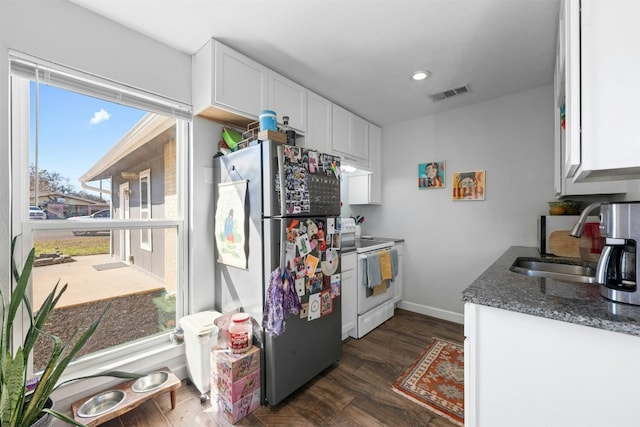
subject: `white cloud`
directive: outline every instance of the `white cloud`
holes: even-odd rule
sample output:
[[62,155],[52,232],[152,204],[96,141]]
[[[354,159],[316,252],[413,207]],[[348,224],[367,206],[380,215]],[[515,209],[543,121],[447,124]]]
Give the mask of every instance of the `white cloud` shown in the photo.
[[100,108],[100,111],[95,112],[93,117],[91,118],[90,123],[94,125],[98,124],[109,119],[112,115],[105,110]]

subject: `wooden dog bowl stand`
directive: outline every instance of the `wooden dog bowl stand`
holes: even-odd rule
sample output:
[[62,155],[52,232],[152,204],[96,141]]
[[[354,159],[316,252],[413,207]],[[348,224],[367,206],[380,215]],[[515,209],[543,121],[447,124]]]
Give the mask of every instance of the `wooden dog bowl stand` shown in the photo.
[[77,401],[72,404],[72,409],[75,420],[89,427],[97,426],[121,415],[139,406],[143,403],[163,393],[169,392],[171,401],[171,409],[175,409],[176,405],[176,391],[181,385],[181,381],[167,368],[162,368],[158,371],[165,371],[169,373],[167,381],[161,386],[147,392],[135,392],[130,388],[136,380],[131,380],[117,385],[107,390],[123,390],[126,394],[125,399],[117,406],[113,409],[103,414],[92,417],[79,417],[78,410],[81,405],[92,397],[102,393],[106,390],[94,394]]

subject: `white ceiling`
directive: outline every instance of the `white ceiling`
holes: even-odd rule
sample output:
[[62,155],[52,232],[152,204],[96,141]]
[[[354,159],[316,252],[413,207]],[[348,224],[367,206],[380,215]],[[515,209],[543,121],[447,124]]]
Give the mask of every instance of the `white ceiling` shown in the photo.
[[[559,0],[69,0],[75,3],[189,54],[194,53],[212,37],[374,123],[382,126],[448,110],[552,83],[559,5]],[[431,101],[427,95],[467,84],[471,85],[472,92],[438,102]],[[410,81],[409,74],[418,69],[430,70],[433,76],[421,82]]]

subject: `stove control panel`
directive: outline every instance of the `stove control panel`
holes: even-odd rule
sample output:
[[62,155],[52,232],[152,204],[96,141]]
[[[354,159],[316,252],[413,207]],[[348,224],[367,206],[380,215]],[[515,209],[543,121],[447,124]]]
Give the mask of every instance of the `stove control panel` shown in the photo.
[[355,218],[341,218],[341,234],[347,234],[351,233],[355,234],[356,230]]

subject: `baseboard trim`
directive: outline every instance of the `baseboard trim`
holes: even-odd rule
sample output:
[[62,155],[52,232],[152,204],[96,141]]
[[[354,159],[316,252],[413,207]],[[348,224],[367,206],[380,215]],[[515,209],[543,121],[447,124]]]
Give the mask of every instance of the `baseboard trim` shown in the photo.
[[443,320],[451,321],[460,324],[464,324],[464,316],[463,314],[450,311],[413,303],[405,301],[400,301],[397,305],[397,307],[409,311],[437,318]]

